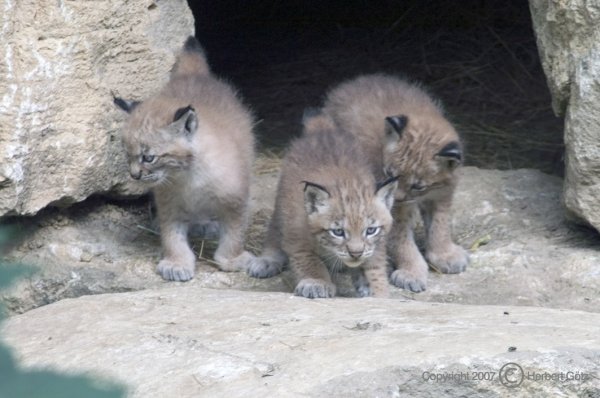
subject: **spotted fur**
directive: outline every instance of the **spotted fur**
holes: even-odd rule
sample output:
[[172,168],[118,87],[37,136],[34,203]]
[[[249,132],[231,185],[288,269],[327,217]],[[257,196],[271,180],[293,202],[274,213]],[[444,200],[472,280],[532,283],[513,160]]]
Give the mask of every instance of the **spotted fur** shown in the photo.
[[[394,227],[389,240],[389,252],[397,268],[391,275],[392,282],[397,286],[417,292],[426,290],[427,272],[427,262],[437,270],[447,273],[456,273],[464,271],[469,261],[467,252],[451,241],[450,216],[452,197],[457,181],[457,167],[463,162],[462,146],[457,132],[444,116],[440,103],[427,94],[419,85],[389,75],[377,74],[362,76],[342,84],[328,93],[323,110],[333,118],[338,125],[356,138],[367,155],[375,173],[381,178],[385,176],[399,176],[394,209]],[[413,228],[416,214],[420,210],[423,217],[426,233],[425,261],[414,241]]]
[[268,277],[280,272],[288,260],[297,280],[295,291],[297,295],[311,298],[335,296],[336,290],[330,274],[337,269],[346,268],[351,270],[359,295],[387,296],[388,292],[385,246],[386,236],[390,229],[392,220],[390,212],[394,199],[395,179],[378,185],[369,165],[353,137],[338,129],[329,117],[311,114],[305,117],[303,135],[291,145],[284,159],[277,194],[274,214],[270,225],[265,249],[257,266],[249,270],[250,275],[257,277]]

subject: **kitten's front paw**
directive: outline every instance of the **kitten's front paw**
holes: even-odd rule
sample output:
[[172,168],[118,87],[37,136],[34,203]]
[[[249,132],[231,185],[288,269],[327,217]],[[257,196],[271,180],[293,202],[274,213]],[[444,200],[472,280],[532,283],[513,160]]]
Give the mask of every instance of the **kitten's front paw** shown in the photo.
[[336,288],[333,283],[318,279],[302,279],[298,284],[295,289],[295,295],[302,296],[308,298],[329,298],[334,297],[336,292]]
[[249,263],[247,270],[248,275],[255,278],[269,278],[277,275],[282,272],[283,268],[283,264],[276,260],[268,257],[258,257]]
[[460,273],[464,271],[469,263],[469,256],[467,251],[459,245],[453,244],[447,250],[434,252],[429,250],[426,254],[426,258],[433,268],[443,273],[450,274]]
[[367,280],[363,273],[358,271],[352,274],[352,282],[358,297],[368,297],[374,295]]
[[357,296],[360,297],[369,297],[373,295],[369,286],[367,285],[364,285],[356,287]]
[[427,275],[417,275],[408,271],[405,269],[397,269],[391,274],[390,279],[392,284],[400,288],[414,292],[418,293],[426,290],[427,280]]
[[165,280],[178,281],[187,281],[193,278],[194,274],[194,264],[188,265],[177,263],[167,259],[162,259],[159,263],[157,267],[157,271]]

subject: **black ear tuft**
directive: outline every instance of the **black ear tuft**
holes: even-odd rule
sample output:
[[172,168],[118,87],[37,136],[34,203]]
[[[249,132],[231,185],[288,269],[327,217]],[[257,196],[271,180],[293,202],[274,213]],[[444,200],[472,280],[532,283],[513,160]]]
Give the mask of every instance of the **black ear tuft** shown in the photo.
[[194,108],[190,105],[188,105],[188,106],[177,109],[177,110],[174,115],[173,122],[177,121],[187,113],[190,111],[194,111]]
[[309,187],[313,187],[325,192],[328,196],[329,195],[331,194],[321,185],[314,183],[306,181],[302,181],[300,182],[305,184],[304,191],[306,191]]
[[119,97],[117,97],[113,95],[113,100],[114,104],[123,110],[128,113],[131,113],[141,102],[137,101],[133,101],[125,100]]
[[449,158],[454,159],[460,162],[462,161],[462,150],[461,146],[458,142],[454,141],[446,145],[438,152],[437,156],[445,157]]
[[398,115],[396,116],[390,116],[385,118],[386,123],[401,137],[404,129],[406,126],[408,122],[408,120],[407,116],[403,115]]

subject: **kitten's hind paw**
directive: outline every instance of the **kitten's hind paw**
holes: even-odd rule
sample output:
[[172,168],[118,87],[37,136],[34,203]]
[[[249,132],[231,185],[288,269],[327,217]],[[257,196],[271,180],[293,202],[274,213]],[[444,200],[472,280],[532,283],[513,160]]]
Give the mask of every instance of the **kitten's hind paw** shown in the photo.
[[159,263],[157,267],[157,271],[165,280],[178,281],[186,281],[191,280],[194,276],[194,265],[192,264],[191,266],[178,264],[172,261],[167,259],[162,259]]
[[356,287],[357,296],[360,297],[369,297],[373,295],[369,286],[361,286],[357,288]]
[[269,278],[277,275],[282,272],[283,265],[277,262],[267,258],[259,257],[249,264],[247,271],[248,275],[255,278]]
[[329,298],[334,297],[336,292],[336,288],[333,283],[318,279],[302,279],[298,284],[295,289],[295,295],[302,296],[308,298]]
[[392,284],[400,288],[414,292],[418,293],[426,290],[426,277],[419,277],[412,274],[403,269],[397,269],[391,274],[390,278]]
[[280,250],[269,250],[249,264],[247,271],[248,275],[255,278],[270,278],[282,272],[288,262],[287,254]]
[[358,270],[354,270],[352,274],[352,282],[358,297],[368,297],[374,294],[373,293],[366,278],[362,272]]
[[426,260],[430,263],[431,267],[440,272],[447,274],[453,274],[460,273],[466,270],[466,268],[470,261],[468,253],[465,249],[458,245],[452,244],[449,248],[443,251],[434,252],[433,250],[426,253]]

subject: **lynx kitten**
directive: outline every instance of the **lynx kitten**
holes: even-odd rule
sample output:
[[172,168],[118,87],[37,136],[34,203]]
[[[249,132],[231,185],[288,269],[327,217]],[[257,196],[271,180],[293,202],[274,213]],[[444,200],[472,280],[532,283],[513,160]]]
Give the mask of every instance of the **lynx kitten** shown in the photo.
[[211,75],[202,49],[194,37],[190,37],[185,43],[171,74],[170,80],[161,91],[141,103],[115,98],[115,104],[131,114],[122,136],[128,157],[131,176],[152,188],[157,208],[164,257],[158,264],[157,271],[166,280],[185,281],[194,277],[195,256],[188,243],[188,231],[196,224],[208,220],[217,220],[220,227],[220,239],[214,258],[222,270],[229,271],[245,269],[255,258],[243,249],[243,239],[246,225],[251,167],[254,156],[253,119],[249,111],[240,101],[231,87]]
[[[379,74],[360,77],[340,85],[328,94],[323,111],[332,116],[339,125],[353,135],[368,154],[370,161],[379,177],[399,176],[394,213],[394,227],[388,242],[389,250],[397,268],[391,275],[391,280],[396,286],[416,292],[425,291],[428,266],[425,259],[437,270],[446,273],[459,273],[464,271],[469,261],[468,252],[451,241],[450,225],[452,196],[457,182],[457,167],[462,163],[463,153],[458,134],[444,116],[439,104],[418,86],[395,77]],[[417,209],[422,213],[426,233],[425,258],[421,255],[413,237],[413,226]]]
[[262,257],[247,271],[254,277],[268,277],[280,272],[288,259],[297,280],[295,294],[309,298],[332,297],[336,291],[330,272],[346,267],[351,271],[354,284],[360,295],[387,296],[389,284],[387,279],[385,241],[392,222],[390,210],[394,200],[395,178],[378,185],[369,165],[353,138],[338,129],[330,118],[320,114],[305,115],[304,134],[291,145],[284,159],[276,199],[275,210],[269,229],[266,248]]

